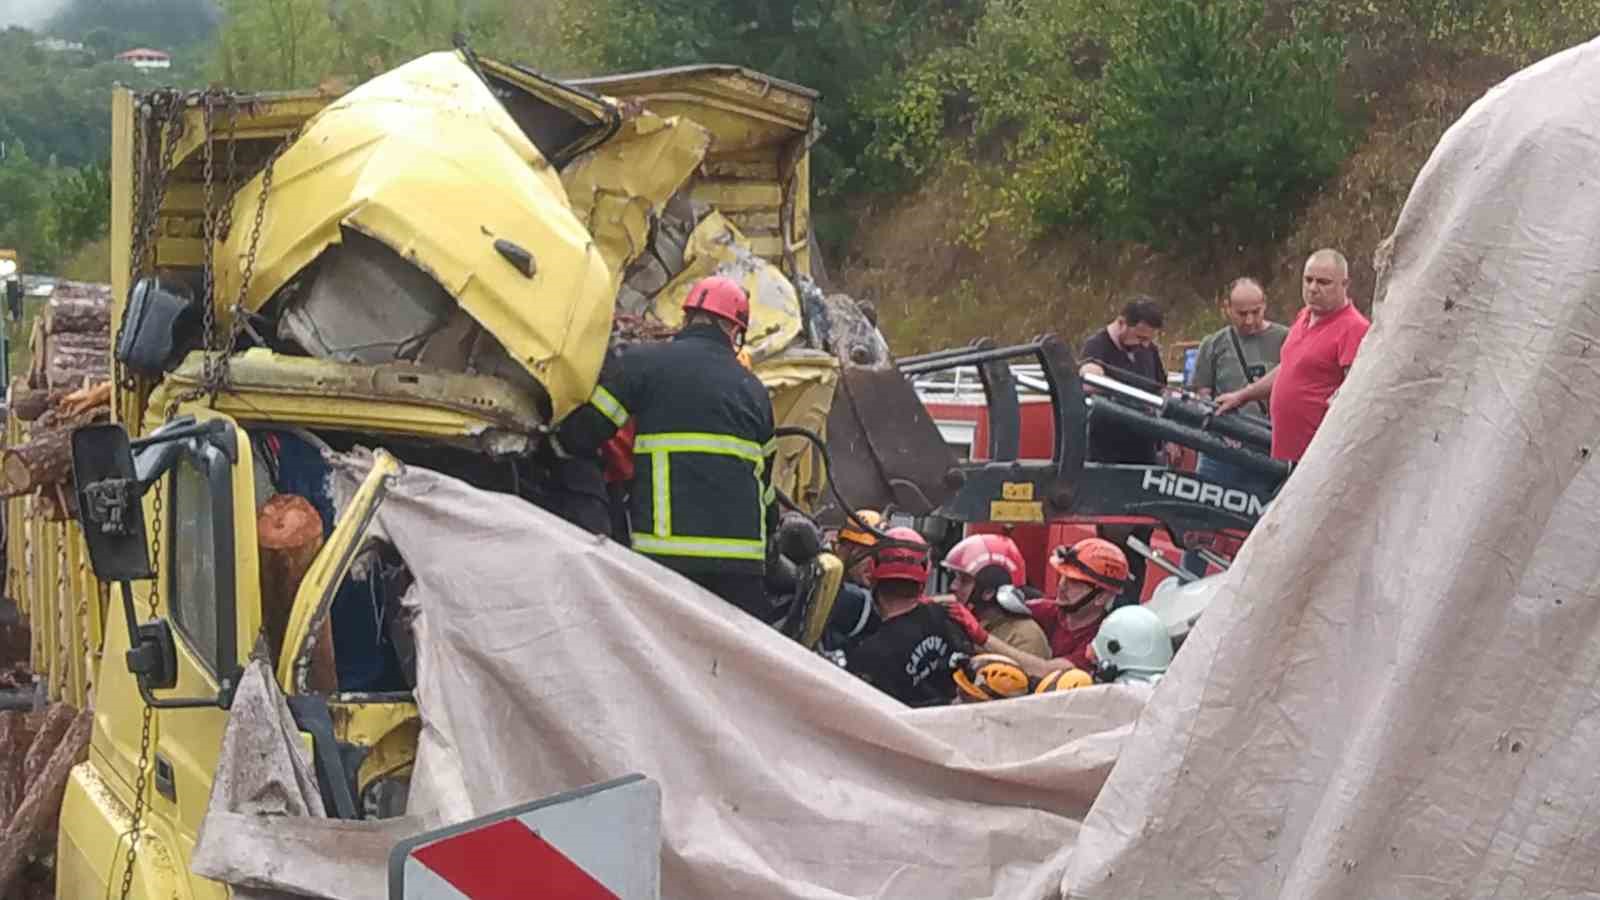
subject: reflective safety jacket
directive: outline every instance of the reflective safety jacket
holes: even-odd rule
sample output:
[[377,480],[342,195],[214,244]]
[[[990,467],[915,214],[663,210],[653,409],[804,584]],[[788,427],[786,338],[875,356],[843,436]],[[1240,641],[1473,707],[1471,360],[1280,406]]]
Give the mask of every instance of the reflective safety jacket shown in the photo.
[[591,454],[632,418],[636,431],[630,505],[634,549],[678,571],[762,574],[765,570],[767,536],[777,523],[771,477],[775,452],[773,415],[770,399],[762,383],[739,363],[724,333],[713,324],[685,328],[670,342],[635,345],[607,367],[588,402],[566,417],[556,434],[563,448],[571,454]]

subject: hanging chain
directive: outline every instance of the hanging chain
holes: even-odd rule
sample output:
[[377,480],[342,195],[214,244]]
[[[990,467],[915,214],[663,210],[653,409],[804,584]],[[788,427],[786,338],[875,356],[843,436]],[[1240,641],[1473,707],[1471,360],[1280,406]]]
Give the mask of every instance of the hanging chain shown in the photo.
[[[135,143],[137,218],[129,285],[131,290],[153,246],[155,227],[171,170],[177,141],[183,131],[182,100],[175,92],[164,91],[154,94],[151,109],[162,109],[165,119],[156,119],[157,134],[164,138],[154,192],[146,192],[142,185],[143,155],[140,151],[145,139],[142,129]],[[141,712],[141,729],[133,807],[124,869],[120,886],[119,900],[126,900],[130,895],[147,805],[154,707],[144,702]],[[148,617],[154,619],[158,613],[162,544],[163,480],[158,480],[154,487],[152,537],[152,575],[148,601]],[[126,327],[126,305],[121,327]],[[167,118],[174,124],[167,128]],[[133,387],[130,377],[126,386]],[[129,623],[131,630],[137,623]]]
[[[174,90],[158,90],[142,96],[138,109],[133,147],[131,219],[134,231],[130,248],[128,289],[130,293],[152,259],[155,235],[177,146],[184,130],[184,95]],[[113,377],[122,389],[134,390],[136,383],[113,353]],[[159,168],[152,172],[148,144],[154,135]],[[129,305],[125,303],[114,347],[126,328]],[[146,182],[153,176],[153,186]]]
[[[202,345],[205,350],[202,359],[202,384],[210,387],[216,383],[215,369],[217,364],[213,352],[217,349],[215,335],[216,304],[214,300],[215,269],[214,260],[217,250],[217,221],[214,197],[214,182],[215,143],[212,129],[216,93],[207,90],[201,97],[203,125],[203,220],[202,295],[203,299],[202,322]],[[221,348],[224,355],[227,348]]]
[[[273,150],[266,161],[262,174],[262,186],[255,209],[245,256],[240,268],[239,285],[231,311],[231,326],[226,349],[221,359],[218,373],[219,383],[211,388],[213,394],[228,382],[232,351],[246,323],[246,305],[256,263],[266,210],[274,182],[274,175],[278,158],[298,137],[298,129],[286,135]],[[228,222],[231,228],[231,209]]]

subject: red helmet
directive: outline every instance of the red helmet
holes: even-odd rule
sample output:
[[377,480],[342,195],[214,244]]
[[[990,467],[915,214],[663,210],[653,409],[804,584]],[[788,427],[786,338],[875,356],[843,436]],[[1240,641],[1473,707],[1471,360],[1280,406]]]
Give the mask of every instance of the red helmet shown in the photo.
[[894,580],[913,581],[920,586],[926,584],[928,574],[929,548],[921,536],[914,529],[902,526],[891,529],[885,534],[889,540],[878,547],[872,573],[875,582]]
[[[1026,582],[1026,566],[1023,554],[1011,538],[997,534],[970,535],[955,545],[942,561],[942,566],[952,571],[966,574],[982,582],[992,578],[995,582],[984,587],[997,587],[1006,583],[1019,587]],[[991,567],[1003,570],[987,578],[983,577]]]
[[750,322],[750,306],[748,296],[744,289],[736,280],[723,276],[709,276],[697,282],[691,288],[683,304],[683,311],[700,310],[736,324],[742,329],[748,329]]

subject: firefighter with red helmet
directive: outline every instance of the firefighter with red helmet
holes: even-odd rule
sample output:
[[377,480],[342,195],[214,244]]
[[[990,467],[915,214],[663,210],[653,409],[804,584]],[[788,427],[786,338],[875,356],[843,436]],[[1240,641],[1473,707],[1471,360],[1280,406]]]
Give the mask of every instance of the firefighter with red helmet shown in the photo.
[[1010,537],[997,534],[970,535],[956,544],[944,558],[941,566],[955,575],[952,590],[956,602],[968,606],[986,631],[1013,648],[1047,660],[1052,655],[1046,635],[1029,611],[1023,591],[1026,581],[1026,564],[1022,553]]
[[845,668],[887,693],[912,707],[949,704],[957,694],[952,657],[975,654],[973,639],[945,606],[928,601],[923,593],[929,573],[930,549],[915,529],[896,527],[885,533],[886,540],[878,541],[872,575],[874,604],[881,621],[875,629],[845,649]]
[[771,483],[774,454],[774,415],[765,386],[737,359],[750,323],[750,298],[737,280],[713,275],[693,284],[685,300],[683,329],[669,342],[634,345],[604,372],[589,401],[563,420],[554,439],[559,451],[575,456],[590,456],[632,419],[635,427],[633,480],[630,487],[629,514],[633,549],[682,574],[749,613],[769,622],[777,615],[764,593],[769,534],[776,530],[775,495]]
[[1054,665],[1067,664],[1084,671],[1094,671],[1089,650],[1109,607],[1129,583],[1129,565],[1121,549],[1111,542],[1100,538],[1086,538],[1069,547],[1058,547],[1052,552],[1051,565],[1060,576],[1055,597],[1032,601],[1028,604],[1031,614],[1048,636]]

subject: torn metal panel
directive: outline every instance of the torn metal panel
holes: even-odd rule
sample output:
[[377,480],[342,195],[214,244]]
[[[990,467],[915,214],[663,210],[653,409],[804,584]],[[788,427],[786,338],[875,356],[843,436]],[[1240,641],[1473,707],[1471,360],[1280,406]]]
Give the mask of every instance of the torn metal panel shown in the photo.
[[[511,359],[545,388],[557,419],[586,400],[597,377],[609,332],[618,278],[569,204],[561,179],[498,99],[456,52],[430,54],[369,81],[317,113],[275,163],[245,307],[256,311],[353,229],[383,244],[430,277],[505,347]],[[262,194],[259,175],[238,192],[233,214],[235,225],[218,255],[216,302],[225,310],[232,307],[253,238],[252,222]]]
[[[792,347],[780,355],[769,359],[754,367],[754,372],[766,388],[772,400],[775,423],[780,426],[805,427],[826,441],[828,416],[836,389],[839,365],[832,356],[821,351]],[[825,492],[826,480],[817,449],[800,437],[780,440],[773,475],[773,484],[805,509],[815,509]]]
[[778,267],[753,252],[743,234],[719,212],[710,212],[694,229],[685,252],[686,267],[653,299],[652,312],[663,322],[676,328],[682,321],[682,304],[694,282],[711,275],[723,275],[739,281],[751,296],[751,319],[746,346],[756,363],[781,353],[803,332],[799,295],[795,287]]
[[613,272],[621,273],[649,249],[652,222],[672,197],[684,186],[706,155],[712,141],[711,133],[691,119],[679,117],[665,118],[641,109],[632,109],[614,138],[574,160],[560,176],[574,211],[589,230],[603,259]]
[[[230,367],[231,390],[218,394],[208,405],[241,421],[293,423],[305,428],[332,428],[433,437],[478,439],[490,435],[510,435],[525,444],[547,420],[530,397],[494,377],[425,370],[410,364],[362,365],[278,354],[254,348],[233,357]],[[204,360],[194,352],[157,387],[148,404],[153,416],[162,417],[171,400],[201,386]]]

